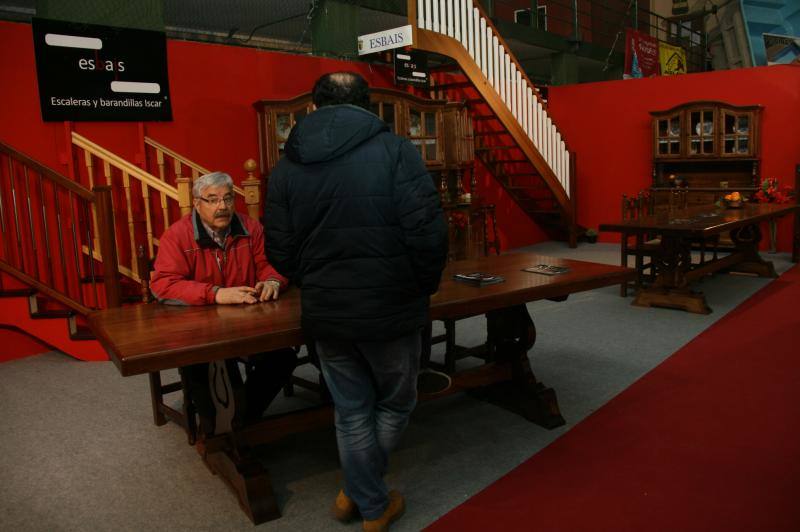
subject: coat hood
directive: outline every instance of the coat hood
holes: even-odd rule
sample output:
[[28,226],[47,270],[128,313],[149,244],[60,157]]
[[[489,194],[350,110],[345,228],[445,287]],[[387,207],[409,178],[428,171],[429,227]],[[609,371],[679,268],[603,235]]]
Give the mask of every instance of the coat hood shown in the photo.
[[388,126],[375,114],[354,105],[344,104],[323,107],[313,112],[295,126],[291,132],[286,145],[286,156],[295,163],[306,164],[328,161],[348,152],[365,141],[384,131],[388,131]]

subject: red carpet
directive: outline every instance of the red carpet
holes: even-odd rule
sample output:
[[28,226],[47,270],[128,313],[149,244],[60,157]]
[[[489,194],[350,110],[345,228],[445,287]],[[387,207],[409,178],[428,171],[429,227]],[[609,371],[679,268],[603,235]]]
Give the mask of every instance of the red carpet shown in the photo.
[[800,531],[800,270],[797,265],[779,279],[768,285],[576,427],[502,478],[435,522],[428,530],[623,531]]

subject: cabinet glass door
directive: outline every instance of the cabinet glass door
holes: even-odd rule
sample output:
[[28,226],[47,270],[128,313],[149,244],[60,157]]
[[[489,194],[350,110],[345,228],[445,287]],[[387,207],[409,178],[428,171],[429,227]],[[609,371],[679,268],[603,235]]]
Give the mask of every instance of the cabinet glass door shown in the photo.
[[679,157],[681,154],[681,126],[680,113],[666,117],[656,119],[656,138],[655,153],[656,157]]
[[409,128],[408,133],[408,137],[412,143],[419,150],[422,157],[426,164],[434,163],[439,163],[441,159],[439,152],[438,137],[438,123],[437,112],[418,109],[410,106],[409,111],[408,121]]
[[715,109],[695,109],[688,112],[688,139],[689,143],[687,153],[689,157],[708,156],[716,155],[715,138]]
[[392,132],[399,133],[397,117],[396,106],[394,102],[374,101],[370,103],[370,110],[388,124]]
[[753,121],[751,113],[738,113],[722,110],[722,116],[721,120],[723,137],[722,140],[722,156],[738,156],[740,157],[752,155],[752,139]]
[[274,122],[275,126],[274,131],[275,137],[275,141],[278,151],[278,158],[282,157],[284,153],[285,144],[293,127],[308,114],[308,107],[303,107],[296,110],[286,112],[276,111],[274,115]]

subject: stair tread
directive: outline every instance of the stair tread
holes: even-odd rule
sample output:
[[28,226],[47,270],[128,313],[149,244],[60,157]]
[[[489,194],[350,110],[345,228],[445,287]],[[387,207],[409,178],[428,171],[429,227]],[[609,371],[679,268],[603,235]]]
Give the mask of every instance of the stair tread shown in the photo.
[[34,289],[29,289],[22,288],[18,289],[6,289],[0,290],[0,297],[28,297],[38,292]]
[[97,339],[89,327],[78,325],[76,333],[70,333],[70,339],[75,340],[93,340]]
[[31,318],[36,319],[45,319],[66,318],[70,317],[75,313],[70,310],[60,309],[58,310],[43,310],[35,312],[30,313]]

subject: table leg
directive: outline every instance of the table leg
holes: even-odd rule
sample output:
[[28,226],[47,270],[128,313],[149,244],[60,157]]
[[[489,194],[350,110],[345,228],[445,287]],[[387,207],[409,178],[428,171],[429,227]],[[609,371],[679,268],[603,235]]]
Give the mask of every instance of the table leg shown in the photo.
[[[273,491],[268,471],[257,459],[249,448],[237,446],[231,434],[212,436],[206,441],[198,441],[196,447],[204,462],[211,472],[221,478],[237,497],[240,507],[255,525],[263,523],[281,517]],[[222,447],[218,449],[208,450],[207,443],[212,447]]]
[[549,429],[564,425],[565,421],[560,412],[555,391],[537,380],[531,368],[527,353],[534,344],[536,337],[536,328],[524,304],[506,309],[489,312],[487,316],[488,341],[491,345],[496,359],[494,363],[499,367],[510,366],[510,381],[506,380],[471,390],[472,395],[516,413],[537,424]]
[[690,312],[705,314],[709,314],[711,310],[707,303],[703,293],[690,291],[687,274],[692,268],[690,242],[678,235],[664,234],[661,239],[659,253],[653,256],[651,260],[656,273],[656,278],[652,286],[639,290],[632,304],[637,306],[673,308]]
[[742,252],[743,256],[742,261],[731,267],[728,271],[735,272],[756,274],[760,277],[778,277],[772,262],[763,260],[758,251],[758,246],[762,238],[760,229],[757,223],[732,230],[731,237],[738,251]]

